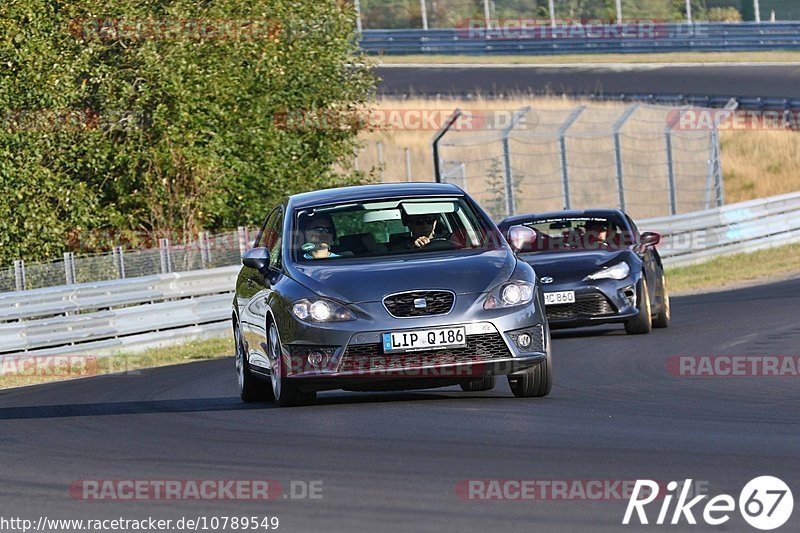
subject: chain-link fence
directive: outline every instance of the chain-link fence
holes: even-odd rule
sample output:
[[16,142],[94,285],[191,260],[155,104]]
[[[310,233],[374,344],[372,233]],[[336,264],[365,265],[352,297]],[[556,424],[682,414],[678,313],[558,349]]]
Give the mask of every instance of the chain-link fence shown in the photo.
[[[618,20],[649,20],[661,22],[712,21],[723,22],[735,22],[741,20],[756,20],[753,0],[692,0],[688,2],[669,0],[622,0],[618,3],[598,0],[553,0],[552,4],[546,0],[353,0],[357,13],[357,26],[361,29],[431,29],[464,28],[480,26],[491,28],[503,25],[506,20],[525,20],[532,24],[572,23],[583,20],[605,21],[611,24]],[[792,20],[800,16],[795,0],[760,0],[760,17],[768,21],[774,12],[778,20]]]
[[0,292],[7,292],[136,277],[175,272],[191,271],[238,264],[241,256],[252,244],[253,234],[244,226],[233,232],[217,234],[202,233],[194,240],[186,244],[176,244],[167,239],[159,239],[159,248],[127,250],[117,246],[112,252],[77,255],[71,252],[65,253],[62,260],[47,262],[27,263],[18,260],[12,265],[0,269]]
[[715,207],[724,202],[717,130],[712,127],[697,128],[694,121],[689,129],[683,117],[692,110],[634,104],[625,108],[613,109],[582,106],[552,110],[524,108],[517,111],[511,123],[503,129],[478,132],[468,129],[447,131],[438,144],[440,181],[455,183],[465,189],[495,218],[521,213],[552,210],[617,206],[639,218],[670,215]]

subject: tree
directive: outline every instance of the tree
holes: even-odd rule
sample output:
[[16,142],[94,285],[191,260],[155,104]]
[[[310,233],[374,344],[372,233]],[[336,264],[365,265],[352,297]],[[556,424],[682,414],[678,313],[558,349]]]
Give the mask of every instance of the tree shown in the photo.
[[[284,195],[311,189],[355,183],[361,178],[349,166],[360,124],[353,120],[343,127],[290,128],[279,118],[289,113],[353,113],[368,101],[376,83],[356,45],[353,7],[320,0],[217,0],[209,3],[186,0],[6,0],[0,7],[0,109],[6,110],[0,133],[0,217],[0,262],[51,257],[77,234],[90,230],[142,230],[149,233],[176,232],[187,235],[202,229],[217,230],[262,220],[268,206]],[[349,171],[335,174],[333,165]]]

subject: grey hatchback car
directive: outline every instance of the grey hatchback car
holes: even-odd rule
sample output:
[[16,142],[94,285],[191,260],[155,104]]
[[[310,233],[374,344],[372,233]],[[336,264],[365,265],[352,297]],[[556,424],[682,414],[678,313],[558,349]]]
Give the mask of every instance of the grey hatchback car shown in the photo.
[[269,213],[252,249],[243,255],[232,310],[239,392],[243,401],[275,400],[280,406],[312,403],[318,391],[340,389],[355,391],[402,390],[460,385],[465,392],[493,389],[497,375],[506,375],[512,392],[517,397],[546,396],[552,387],[550,334],[544,311],[543,295],[532,267],[516,257],[515,249],[521,249],[530,229],[517,226],[509,229],[510,245],[488,216],[463,190],[448,184],[412,183],[345,187],[288,196]]

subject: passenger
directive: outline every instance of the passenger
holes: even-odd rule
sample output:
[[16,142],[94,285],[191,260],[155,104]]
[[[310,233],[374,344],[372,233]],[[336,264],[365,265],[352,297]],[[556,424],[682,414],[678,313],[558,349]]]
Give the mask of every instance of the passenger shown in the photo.
[[584,224],[585,232],[585,248],[590,249],[598,249],[611,247],[608,241],[609,237],[610,223],[605,220],[589,220]]
[[332,220],[328,215],[321,214],[317,214],[312,216],[301,216],[300,221],[300,226],[303,236],[303,242],[302,249],[304,253],[303,257],[306,259],[320,259],[332,257],[339,257],[339,255],[330,251],[330,244],[336,239],[335,227]]

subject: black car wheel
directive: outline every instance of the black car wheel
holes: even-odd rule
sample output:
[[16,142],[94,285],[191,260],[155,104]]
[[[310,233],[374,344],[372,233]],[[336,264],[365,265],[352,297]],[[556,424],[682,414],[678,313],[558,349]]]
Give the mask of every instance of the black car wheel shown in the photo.
[[252,376],[244,349],[238,324],[234,323],[235,359],[240,397],[245,402],[267,401],[272,399],[271,389],[263,382]]
[[669,326],[671,318],[670,300],[665,276],[662,273],[661,282],[661,308],[658,314],[653,319],[653,328],[665,328]]
[[487,376],[480,378],[473,378],[462,380],[459,385],[463,391],[468,392],[488,391],[494,388],[496,384],[496,376]]
[[307,404],[313,402],[316,397],[316,392],[306,392],[301,390],[284,375],[285,369],[281,352],[279,335],[276,325],[271,322],[269,326],[268,340],[269,344],[270,357],[272,361],[270,374],[271,380],[273,397],[277,404],[283,407]]
[[646,334],[650,333],[652,326],[651,304],[646,279],[642,276],[639,288],[639,294],[637,300],[637,308],[639,312],[637,316],[625,323],[625,329],[628,334]]

